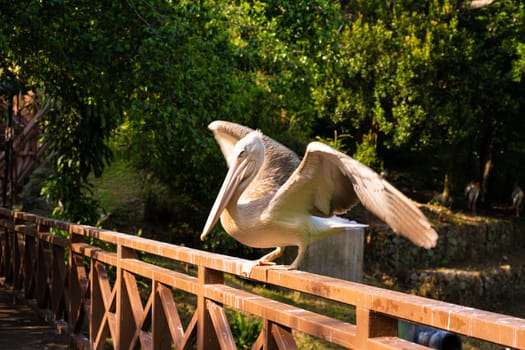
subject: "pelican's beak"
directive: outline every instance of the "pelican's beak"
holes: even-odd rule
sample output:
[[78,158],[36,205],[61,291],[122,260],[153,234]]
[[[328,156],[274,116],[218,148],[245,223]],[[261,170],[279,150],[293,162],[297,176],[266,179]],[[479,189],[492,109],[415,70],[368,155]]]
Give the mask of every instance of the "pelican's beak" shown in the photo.
[[219,193],[212,208],[200,238],[204,240],[218,220],[233,195],[244,178],[247,170],[252,167],[248,166],[254,162],[245,159],[240,162],[237,161],[233,162],[222,185]]

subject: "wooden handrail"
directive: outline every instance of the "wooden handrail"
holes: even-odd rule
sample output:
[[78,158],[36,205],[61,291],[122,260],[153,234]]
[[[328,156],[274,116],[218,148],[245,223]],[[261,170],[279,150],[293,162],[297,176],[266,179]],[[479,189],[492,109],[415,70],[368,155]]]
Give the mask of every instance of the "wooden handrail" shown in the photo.
[[[423,346],[398,338],[398,320],[408,321],[514,348],[525,349],[525,320],[518,318],[314,274],[304,272],[255,267],[249,277],[252,282],[272,285],[342,303],[355,310],[357,321],[353,324],[265,297],[243,289],[225,284],[224,273],[242,277],[243,266],[250,261],[120,233],[0,208],[0,241],[0,273],[8,285],[28,299],[35,299],[50,319],[63,324],[66,319],[72,348],[103,349],[109,338],[115,349],[126,349],[138,346],[145,349],[185,349],[196,341],[198,349],[232,349],[234,341],[223,306],[259,317],[264,327],[251,349],[293,349],[296,345],[291,331],[298,331],[347,348],[358,349],[427,349]],[[172,294],[175,289],[197,296],[196,309],[190,322],[184,327]],[[137,257],[142,254],[196,267],[197,275],[148,263]],[[94,241],[115,247],[110,251],[88,243]],[[52,231],[61,231],[66,237],[51,235]],[[146,282],[147,288],[139,288],[138,280]]]

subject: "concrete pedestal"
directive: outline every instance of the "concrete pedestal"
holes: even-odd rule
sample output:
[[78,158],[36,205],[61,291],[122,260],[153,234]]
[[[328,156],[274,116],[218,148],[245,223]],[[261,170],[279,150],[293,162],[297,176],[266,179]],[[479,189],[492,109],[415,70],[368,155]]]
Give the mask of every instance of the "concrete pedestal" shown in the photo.
[[322,240],[313,243],[308,246],[304,261],[299,268],[299,270],[357,282],[362,282],[363,270],[364,246],[364,229],[358,229],[339,233]]

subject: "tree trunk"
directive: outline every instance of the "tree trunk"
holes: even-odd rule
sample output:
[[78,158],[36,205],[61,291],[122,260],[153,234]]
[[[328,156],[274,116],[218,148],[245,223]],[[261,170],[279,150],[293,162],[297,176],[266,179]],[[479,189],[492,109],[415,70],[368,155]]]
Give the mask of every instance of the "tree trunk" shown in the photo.
[[485,205],[487,190],[488,192],[488,182],[492,171],[493,165],[493,158],[492,145],[491,145],[488,152],[487,157],[484,164],[482,181],[481,188],[481,203]]
[[495,120],[492,120],[487,126],[485,141],[483,144],[487,146],[484,151],[484,157],[481,158],[482,164],[482,174],[480,194],[480,200],[482,205],[486,205],[487,201],[487,196],[489,184],[490,177],[494,166],[494,151],[495,133],[496,135],[495,126]]
[[443,190],[441,197],[441,204],[446,206],[448,204],[449,200],[451,185],[451,174],[452,173],[448,172],[445,174]]

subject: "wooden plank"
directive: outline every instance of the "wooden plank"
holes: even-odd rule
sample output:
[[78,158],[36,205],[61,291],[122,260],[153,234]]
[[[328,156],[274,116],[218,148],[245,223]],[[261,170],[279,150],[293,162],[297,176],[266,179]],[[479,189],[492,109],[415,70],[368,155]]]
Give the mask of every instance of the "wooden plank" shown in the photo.
[[[263,350],[264,348],[265,340],[266,336],[265,334],[265,330],[263,329],[256,340],[252,345],[251,350]],[[269,349],[264,349],[267,350]]]
[[96,271],[96,275],[91,277],[95,277],[98,283],[99,290],[102,298],[104,307],[106,311],[111,311],[112,305],[116,295],[116,288],[111,289],[111,287],[105,266],[99,262],[95,262],[94,267]]
[[140,340],[140,344],[141,342],[142,349],[149,350],[154,350],[152,337],[150,333],[142,330],[139,330],[140,336],[139,334]]
[[127,279],[130,279],[129,275],[121,266],[121,262],[127,258],[133,258],[137,254],[133,250],[119,246],[117,249],[118,260],[117,267],[117,277],[115,285],[117,289],[117,301],[116,308],[118,336],[113,339],[115,344],[115,349],[127,349],[129,348],[136,329],[136,324],[134,321],[134,311],[132,307],[132,300],[130,300],[130,291],[127,290]]
[[[99,349],[103,348],[107,334],[109,330],[107,313],[111,311],[112,293],[105,267],[102,263],[92,260],[90,275],[91,285],[91,294],[89,299],[90,305],[90,313],[89,331],[92,338],[90,341],[94,349]],[[115,332],[112,336],[116,336]],[[113,292],[113,298],[115,295]]]
[[213,322],[207,306],[207,299],[204,292],[203,286],[223,283],[223,274],[217,271],[208,269],[201,266],[198,271],[198,283],[201,288],[199,288],[199,292],[197,296],[197,308],[196,312],[198,316],[197,333],[197,349],[216,350],[220,349],[220,342],[218,338],[219,335],[215,332]]
[[[103,316],[100,321],[97,325],[97,327],[91,327],[92,323],[90,321],[90,337],[89,341],[92,348],[96,350],[101,350],[105,348],[105,344],[108,333],[112,334],[112,330],[110,320],[110,315],[106,313]],[[112,321],[115,321],[115,317],[111,317]]]
[[122,268],[126,270],[142,276],[152,280],[155,280],[171,287],[185,291],[192,294],[198,294],[200,288],[197,278],[165,268],[153,265],[134,259],[126,259],[122,261]]
[[336,344],[350,348],[354,348],[356,333],[356,326],[342,321],[318,314],[296,307],[227,286],[223,285],[207,285],[205,288],[205,297],[231,307],[240,311],[252,314],[279,324]]
[[65,247],[69,247],[70,241],[67,239],[63,237],[55,235],[49,232],[38,232],[38,237],[40,241],[48,242],[48,243],[65,248]]
[[225,313],[223,308],[215,303],[209,300],[206,301],[206,306],[209,312],[215,332],[217,336],[221,349],[224,350],[236,349],[236,345]]
[[414,343],[408,341],[397,337],[376,337],[369,340],[367,345],[367,349],[376,350],[396,350],[400,349],[407,350],[426,350],[433,349],[428,347]]
[[105,251],[98,247],[95,247],[83,242],[76,243],[70,243],[70,250],[76,253],[104,263],[109,265],[116,266],[117,264],[118,258],[116,253],[112,252]]
[[140,340],[143,347],[146,348],[146,344],[151,344],[147,346],[153,346],[153,341],[151,333],[152,316],[152,312],[153,302],[155,295],[154,291],[152,291],[149,296],[144,307],[140,322],[137,326],[138,330],[140,331],[139,336],[140,334]]
[[24,291],[26,299],[33,299],[35,292],[35,285],[36,253],[36,241],[34,236],[28,235],[26,233],[25,238],[26,241],[25,246],[25,261],[24,265],[25,269],[24,278]]
[[[114,335],[113,336],[113,339],[117,339],[118,332],[117,325],[118,327],[117,317],[116,313],[108,312],[106,312],[107,320],[108,325],[110,330],[110,334]],[[104,341],[105,343],[105,338]]]
[[187,327],[182,340],[180,348],[185,350],[188,349],[192,349],[197,337],[198,312],[195,312],[190,322]]
[[123,271],[123,277],[125,284],[125,289],[127,293],[127,298],[129,301],[134,321],[135,325],[138,327],[142,322],[144,311],[139,291],[136,282],[135,276],[127,271]]
[[65,256],[65,248],[58,245],[53,245],[53,257],[51,289],[51,301],[52,309],[55,319],[59,319],[63,318],[64,311],[66,307],[65,302],[67,299],[66,291],[67,271]]
[[291,333],[283,328],[276,324],[271,324],[271,333],[279,350],[296,350],[297,346],[293,337]]
[[[159,284],[157,288],[157,294],[160,300],[163,313],[166,323],[174,343],[175,343],[177,349],[180,349],[184,335],[183,327],[178,312],[175,302],[174,302],[172,293],[170,289],[164,286]],[[159,334],[154,329],[154,336],[164,337],[163,335]]]

